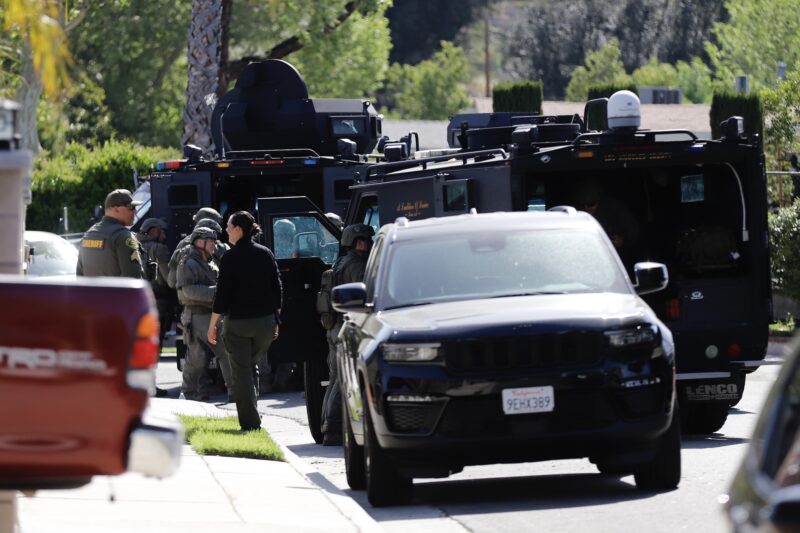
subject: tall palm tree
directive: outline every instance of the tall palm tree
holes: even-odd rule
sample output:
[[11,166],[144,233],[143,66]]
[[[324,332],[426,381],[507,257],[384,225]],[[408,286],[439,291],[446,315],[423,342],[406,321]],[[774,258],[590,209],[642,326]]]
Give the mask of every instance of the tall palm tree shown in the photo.
[[212,140],[210,134],[210,119],[217,95],[225,88],[220,86],[220,73],[221,57],[224,51],[223,40],[227,31],[224,21],[229,12],[231,0],[193,0],[191,21],[188,36],[188,79],[186,93],[186,102],[183,114],[184,133],[182,140],[183,144],[193,144],[199,147],[207,154],[212,151]]

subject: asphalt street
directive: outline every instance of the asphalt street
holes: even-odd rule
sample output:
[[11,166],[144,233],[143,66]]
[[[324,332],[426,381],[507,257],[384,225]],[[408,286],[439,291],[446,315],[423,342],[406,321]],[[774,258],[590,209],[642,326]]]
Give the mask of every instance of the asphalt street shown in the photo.
[[[721,431],[710,436],[685,435],[683,445],[683,474],[679,489],[661,493],[640,492],[635,488],[632,477],[601,475],[588,460],[567,460],[532,463],[471,467],[445,480],[415,480],[414,502],[410,506],[377,509],[370,506],[363,491],[352,491],[347,487],[341,447],[325,447],[315,444],[308,429],[302,392],[290,392],[261,395],[258,408],[264,416],[264,425],[273,437],[291,450],[320,473],[313,478],[320,484],[331,484],[343,490],[358,503],[389,533],[448,532],[587,531],[607,532],[684,531],[722,532],[728,530],[720,502],[745,449],[763,401],[779,370],[778,366],[763,367],[749,376],[743,399],[730,415]],[[171,358],[165,358],[158,368],[159,385],[168,388],[176,396],[180,377]],[[780,356],[786,349],[786,344],[770,344],[770,354]],[[222,406],[233,411],[233,405]]]

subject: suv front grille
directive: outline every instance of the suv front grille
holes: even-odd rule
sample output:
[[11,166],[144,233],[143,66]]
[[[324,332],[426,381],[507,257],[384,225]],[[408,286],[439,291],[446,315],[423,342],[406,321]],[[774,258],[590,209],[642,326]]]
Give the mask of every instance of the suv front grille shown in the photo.
[[594,364],[600,361],[603,347],[603,338],[600,331],[571,331],[559,333],[546,333],[529,336],[493,337],[447,341],[443,343],[446,366],[449,371],[456,373],[469,373],[485,371],[498,371],[524,369],[548,369],[557,367]]

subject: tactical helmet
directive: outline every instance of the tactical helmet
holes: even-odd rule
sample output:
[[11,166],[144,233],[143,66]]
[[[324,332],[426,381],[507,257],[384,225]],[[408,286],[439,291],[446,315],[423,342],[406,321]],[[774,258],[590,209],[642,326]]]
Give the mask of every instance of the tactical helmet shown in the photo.
[[362,223],[358,223],[347,226],[342,232],[341,245],[348,247],[354,246],[356,240],[360,238],[367,240],[370,240],[374,234],[374,229],[370,226]]
[[222,217],[219,212],[212,208],[208,207],[204,207],[199,209],[193,217],[193,221],[197,222],[202,219],[207,218],[213,219],[215,221],[219,224],[223,223],[222,222]]
[[338,214],[331,212],[325,214],[326,218],[332,223],[340,230],[344,227],[344,222]]
[[191,234],[190,240],[193,245],[197,239],[211,239],[216,240],[218,239],[217,234],[215,231],[209,228],[199,227],[195,228]]
[[162,220],[158,218],[149,218],[144,220],[142,224],[140,229],[141,233],[147,233],[150,229],[155,228],[166,230],[168,225]]
[[219,223],[214,220],[210,218],[203,218],[196,222],[195,228],[208,228],[214,230],[218,234],[222,233],[222,228]]

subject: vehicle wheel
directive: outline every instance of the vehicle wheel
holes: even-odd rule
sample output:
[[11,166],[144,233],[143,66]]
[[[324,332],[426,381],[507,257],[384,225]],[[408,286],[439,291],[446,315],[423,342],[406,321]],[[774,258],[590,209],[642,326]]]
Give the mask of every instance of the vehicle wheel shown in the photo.
[[368,499],[371,504],[376,507],[405,504],[411,502],[413,482],[411,478],[402,477],[392,463],[390,459],[380,447],[376,437],[369,412],[369,407],[365,398],[363,399],[365,442],[364,450],[366,486]]
[[710,434],[715,432],[722,428],[727,419],[729,408],[729,404],[725,402],[707,402],[703,403],[692,403],[685,406],[686,414],[682,419],[684,433],[691,434]]
[[307,417],[310,431],[315,442],[319,444],[323,442],[322,423],[322,405],[325,392],[325,387],[320,383],[327,377],[327,363],[322,359],[305,361],[303,371]]
[[638,490],[667,490],[676,488],[680,482],[681,474],[681,426],[676,404],[671,424],[667,430],[660,439],[655,457],[650,462],[640,465],[634,469],[634,477]]
[[343,427],[342,434],[344,455],[346,471],[346,476],[349,487],[354,490],[363,490],[366,486],[364,448],[356,443],[353,433],[346,401],[342,394],[342,413]]
[[744,372],[743,374],[742,372],[741,377],[738,381],[737,379],[738,390],[740,395],[738,400],[732,400],[729,404],[730,407],[736,406],[740,402],[743,397],[743,395],[745,388],[746,381]]
[[634,471],[635,467],[631,465],[613,465],[613,466],[600,462],[595,465],[600,473],[606,475],[628,475]]

